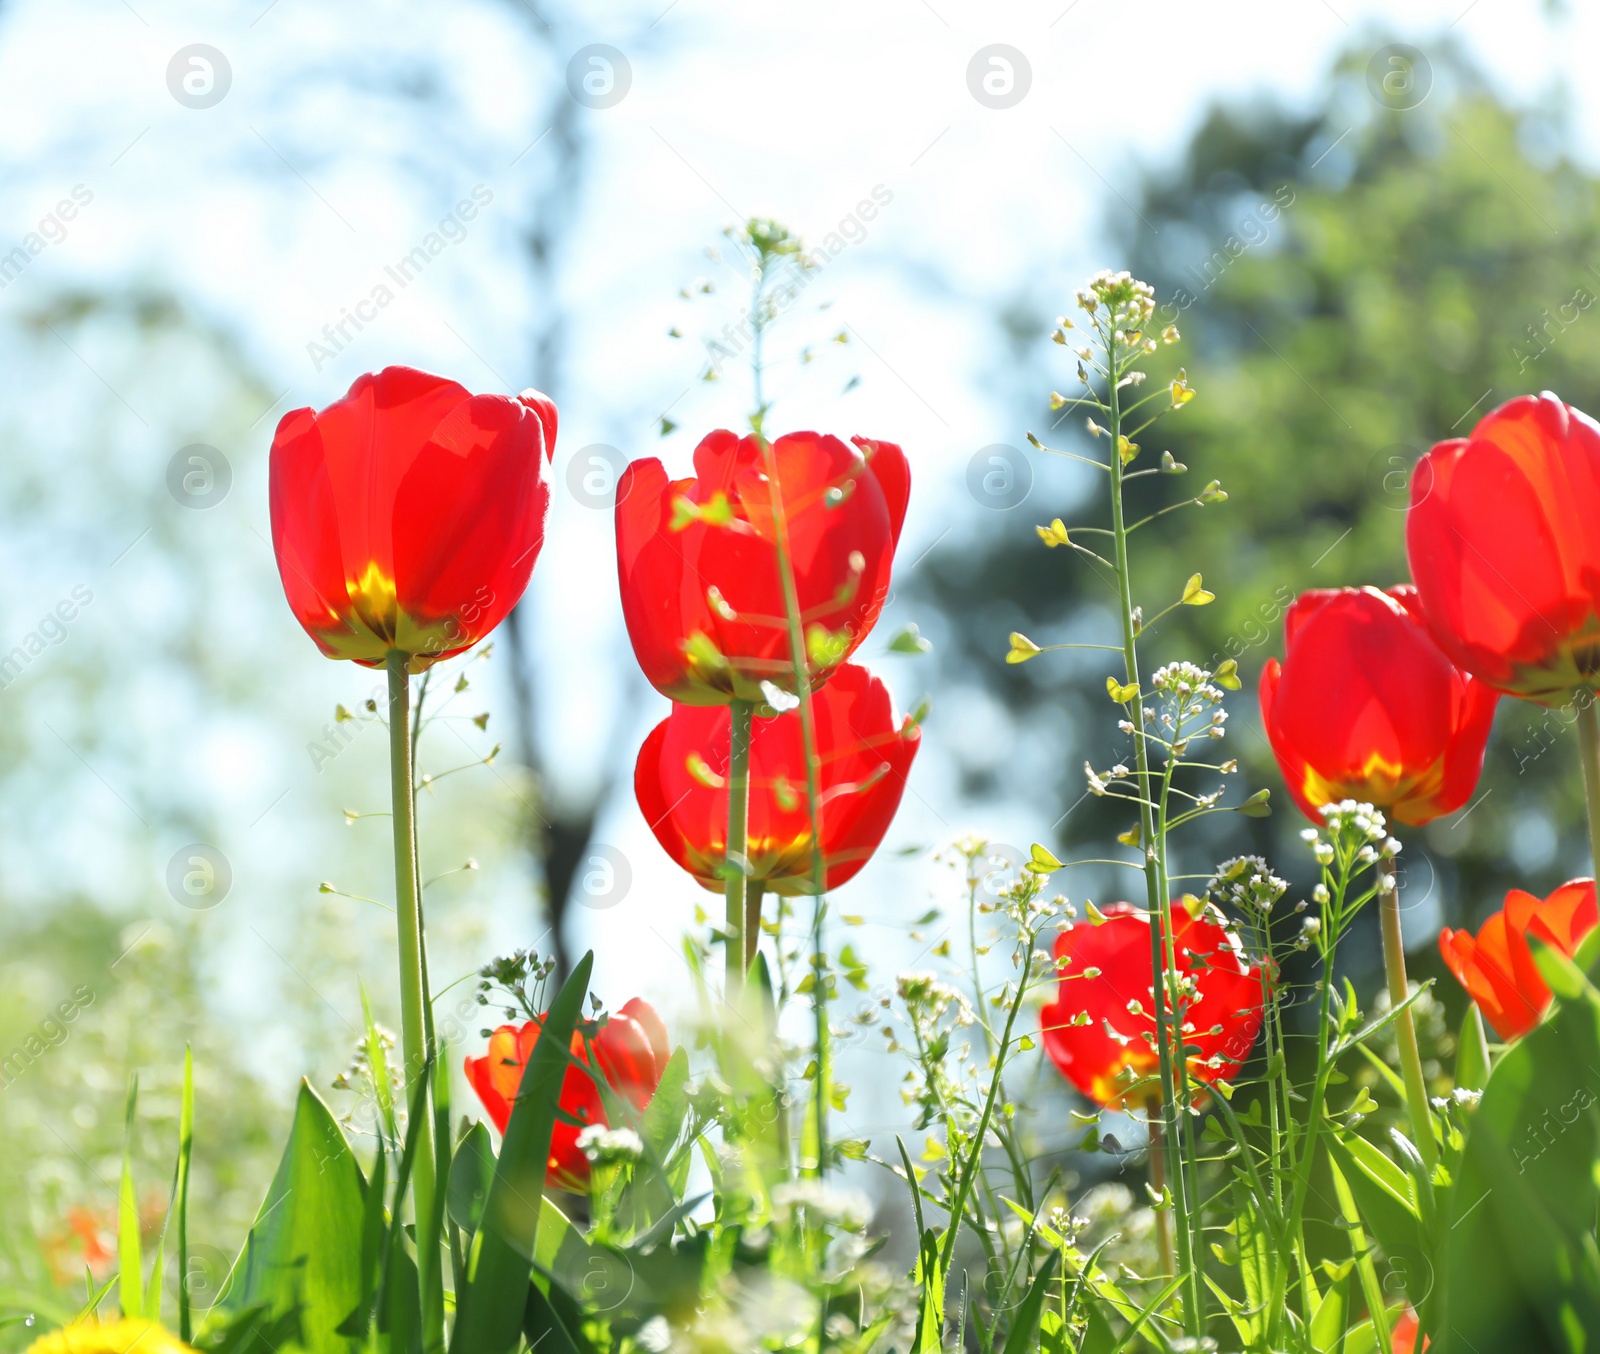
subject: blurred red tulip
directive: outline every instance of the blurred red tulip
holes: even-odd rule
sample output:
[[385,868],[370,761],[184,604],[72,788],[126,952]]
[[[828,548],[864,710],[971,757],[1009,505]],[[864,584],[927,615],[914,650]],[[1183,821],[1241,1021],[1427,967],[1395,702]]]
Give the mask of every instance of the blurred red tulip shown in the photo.
[[[612,1014],[589,1044],[606,1084],[641,1112],[649,1105],[670,1057],[667,1031],[653,1007],[637,997]],[[499,1132],[505,1134],[524,1071],[540,1033],[540,1021],[529,1021],[520,1026],[505,1024],[493,1031],[486,1056],[465,1059],[465,1073]],[[546,1180],[552,1188],[583,1190],[589,1181],[590,1163],[576,1141],[584,1126],[595,1124],[610,1126],[599,1089],[583,1067],[568,1065],[559,1102],[561,1110],[582,1123],[554,1122]],[[571,1049],[573,1058],[589,1067],[582,1034],[574,1032]]]
[[[639,663],[660,693],[685,704],[702,705],[762,699],[762,681],[793,690],[793,667],[766,458],[757,439],[719,430],[706,437],[694,452],[695,478],[670,482],[659,460],[632,462],[619,480],[616,517],[618,562],[624,617]],[[899,446],[857,437],[852,446],[833,436],[804,432],[780,436],[771,446],[781,486],[788,550],[808,641],[832,635],[835,651],[811,660],[819,683],[860,644],[879,616],[888,591],[892,562],[909,495],[909,466]]]
[[[1390,1335],[1390,1345],[1392,1354],[1416,1354],[1416,1341],[1419,1329],[1419,1323],[1415,1312],[1408,1307],[1396,1321]],[[1425,1338],[1422,1348],[1427,1350],[1429,1343]]]
[[1447,967],[1463,985],[1502,1040],[1511,1041],[1534,1029],[1551,1003],[1552,995],[1537,969],[1527,937],[1531,935],[1571,957],[1584,938],[1600,923],[1594,880],[1585,878],[1567,882],[1542,901],[1521,889],[1509,891],[1502,909],[1487,919],[1475,939],[1470,932],[1444,928],[1439,943]]
[[[880,844],[898,808],[921,733],[910,717],[898,718],[887,686],[861,665],[849,663],[814,695],[826,885],[831,890],[855,876]],[[636,764],[635,789],[641,810],[667,854],[709,889],[722,891],[729,797],[725,782],[730,756],[730,714],[726,707],[677,705],[646,739]],[[753,721],[750,761],[748,856],[753,875],[774,893],[813,893],[813,853],[801,719],[798,710]]]
[[[1150,1107],[1160,1102],[1160,1086],[1154,1079],[1130,1090],[1130,1083],[1154,1075],[1159,1067],[1154,1009],[1150,922],[1144,911],[1121,902],[1105,910],[1104,922],[1076,921],[1061,932],[1054,946],[1060,980],[1058,1000],[1040,1010],[1044,1050],[1057,1067],[1086,1097],[1106,1108]],[[1169,909],[1177,971],[1193,980],[1198,991],[1183,1013],[1183,1042],[1200,1050],[1189,1061],[1190,1077],[1207,1085],[1233,1077],[1260,1033],[1264,1007],[1261,971],[1244,960],[1236,938],[1207,916],[1193,917],[1181,903],[1172,903]]]
[[1385,593],[1373,588],[1310,591],[1298,597],[1286,615],[1286,658],[1266,662],[1259,697],[1266,731],[1295,803],[1320,826],[1319,806],[1346,799],[1374,804],[1407,824],[1421,824],[1463,806],[1476,786],[1497,699],[1495,691],[1451,664],[1423,621],[1414,587],[1400,585]]
[[274,438],[270,464],[271,519],[280,575],[294,615],[326,655],[380,667],[395,648],[410,655],[412,672],[472,647],[505,618],[524,590],[541,547],[550,494],[544,463],[553,453],[557,422],[555,406],[534,390],[515,398],[473,394],[451,381],[402,366],[359,377],[345,397],[318,413],[306,407],[283,416]]
[[1481,419],[1469,438],[1439,443],[1416,467],[1407,524],[1408,558],[1426,616],[1445,652],[1459,665],[1506,694],[1557,704],[1573,689],[1593,683],[1600,668],[1600,428],[1586,415],[1547,393],[1513,399]]

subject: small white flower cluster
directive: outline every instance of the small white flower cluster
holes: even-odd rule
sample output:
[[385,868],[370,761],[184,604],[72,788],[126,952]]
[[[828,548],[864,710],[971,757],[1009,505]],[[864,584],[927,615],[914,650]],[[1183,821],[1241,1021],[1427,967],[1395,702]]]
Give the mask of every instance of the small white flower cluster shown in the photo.
[[933,971],[904,972],[897,976],[897,992],[913,1022],[925,1022],[931,1026],[940,1021],[951,1008],[955,1007],[955,1023],[959,1026],[971,1025],[975,1018],[969,1002],[961,990],[941,981]]
[[812,1226],[836,1225],[852,1231],[860,1231],[868,1226],[873,1216],[873,1207],[870,1199],[860,1191],[837,1188],[817,1179],[800,1179],[780,1183],[773,1187],[770,1197],[774,1218],[787,1222],[797,1210],[804,1210]]
[[1208,885],[1211,895],[1242,909],[1253,908],[1267,914],[1288,889],[1287,882],[1272,873],[1266,861],[1260,856],[1248,855],[1233,858],[1222,863]]
[[638,1133],[628,1128],[613,1129],[599,1123],[589,1125],[580,1131],[575,1144],[592,1164],[611,1165],[638,1161],[643,1156],[643,1143]]
[[[1347,799],[1322,806],[1320,811],[1327,824],[1328,839],[1315,828],[1302,829],[1301,836],[1311,847],[1315,859],[1324,866],[1331,864],[1336,856],[1336,842],[1355,849],[1355,861],[1363,867],[1399,855],[1401,844],[1396,838],[1389,836],[1385,816],[1371,804]],[[1386,891],[1393,887],[1392,878],[1386,875],[1379,882],[1379,891]]]
[[1226,694],[1210,681],[1214,673],[1187,661],[1170,663],[1157,670],[1152,680],[1154,690],[1170,699],[1170,711],[1160,716],[1161,726],[1172,731],[1180,725],[1205,716],[1210,710],[1210,725],[1203,731],[1207,736],[1218,739],[1225,736],[1226,711],[1219,708]]
[[[1127,271],[1114,272],[1102,270],[1092,276],[1086,285],[1076,293],[1077,304],[1089,315],[1096,315],[1104,304],[1119,343],[1141,342],[1140,332],[1155,310],[1154,289],[1147,283],[1133,279]],[[1141,340],[1148,351],[1155,351],[1155,339]]]

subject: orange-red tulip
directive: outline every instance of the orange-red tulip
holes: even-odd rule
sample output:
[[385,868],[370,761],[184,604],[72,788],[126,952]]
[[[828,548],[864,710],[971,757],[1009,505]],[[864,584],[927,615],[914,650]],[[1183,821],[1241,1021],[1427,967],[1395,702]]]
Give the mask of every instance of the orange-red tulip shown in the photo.
[[[921,735],[917,724],[897,716],[888,688],[863,666],[846,663],[813,697],[820,776],[821,821],[827,889],[852,879],[882,842],[900,802]],[[668,855],[709,889],[723,891],[729,797],[730,713],[726,707],[677,705],[646,739],[636,763],[635,794],[647,821]],[[798,710],[752,722],[747,856],[752,875],[774,893],[799,894],[814,892],[813,852],[801,718]]]
[[274,438],[269,472],[273,542],[282,581],[293,614],[326,655],[381,667],[392,649],[406,653],[413,672],[471,647],[493,630],[520,598],[541,548],[550,493],[544,467],[554,448],[558,416],[552,403],[533,390],[515,398],[472,394],[454,382],[401,366],[358,378],[346,396],[318,413],[306,407],[283,416]]
[[1422,618],[1414,587],[1402,586],[1383,592],[1373,588],[1308,591],[1286,613],[1286,658],[1267,662],[1261,679],[1260,700],[1266,732],[1295,803],[1320,826],[1319,806],[1347,799],[1371,803],[1405,823],[1417,825],[1462,807],[1477,784],[1497,697],[1488,686],[1458,669],[1438,646]]
[[[1414,1310],[1407,1308],[1396,1321],[1390,1335],[1391,1354],[1416,1354],[1416,1341],[1419,1330],[1419,1322]],[[1423,1346],[1424,1351],[1428,1348],[1429,1342],[1424,1339]]]
[[1410,565],[1429,624],[1452,661],[1507,694],[1558,704],[1573,689],[1593,683],[1600,672],[1600,429],[1589,417],[1548,393],[1511,400],[1481,419],[1469,438],[1440,443],[1420,462],[1413,476],[1406,535]]
[[[1105,922],[1076,921],[1061,932],[1054,946],[1060,980],[1058,999],[1041,1010],[1041,1030],[1045,1051],[1061,1072],[1088,1098],[1104,1107],[1152,1106],[1160,1101],[1160,1086],[1152,1079],[1130,1090],[1130,1083],[1153,1077],[1159,1067],[1154,1006],[1150,922],[1145,912],[1121,902],[1105,910]],[[1232,1079],[1256,1040],[1262,1026],[1264,1006],[1261,972],[1243,958],[1236,938],[1206,916],[1194,917],[1181,903],[1172,903],[1169,912],[1177,970],[1195,981],[1197,992],[1183,1013],[1182,1043],[1199,1049],[1189,1060],[1190,1078],[1207,1085]]]
[[1475,937],[1469,932],[1444,928],[1439,939],[1445,963],[1478,1005],[1484,1016],[1504,1041],[1518,1038],[1535,1028],[1550,1004],[1553,996],[1536,967],[1528,937],[1533,936],[1570,957],[1600,921],[1594,880],[1585,878],[1567,882],[1542,901],[1523,890],[1510,890],[1501,911],[1488,918]]
[[[571,1052],[578,1065],[568,1065],[559,1101],[560,1109],[580,1123],[565,1122],[558,1116],[553,1129],[546,1179],[550,1187],[582,1190],[589,1180],[590,1163],[576,1142],[585,1125],[609,1125],[601,1094],[587,1069],[597,1064],[606,1083],[637,1110],[644,1111],[655,1093],[670,1056],[667,1031],[653,1007],[637,997],[612,1014],[589,1044],[594,1059],[591,1064],[581,1032],[573,1034]],[[520,1025],[502,1025],[492,1032],[485,1056],[465,1059],[465,1073],[499,1132],[505,1133],[525,1068],[540,1035],[541,1022],[536,1019]]]
[[[762,699],[762,681],[793,690],[793,664],[767,460],[757,439],[719,430],[706,437],[694,452],[695,477],[671,482],[659,460],[631,463],[619,481],[616,514],[618,565],[624,616],[640,666],[658,691],[681,703],[703,705]],[[808,636],[822,630],[837,639],[836,650],[814,658],[814,680],[820,682],[860,644],[877,619],[887,595],[893,558],[909,495],[909,464],[898,445],[857,437],[850,445],[835,437],[806,432],[784,435],[772,443],[800,614]]]

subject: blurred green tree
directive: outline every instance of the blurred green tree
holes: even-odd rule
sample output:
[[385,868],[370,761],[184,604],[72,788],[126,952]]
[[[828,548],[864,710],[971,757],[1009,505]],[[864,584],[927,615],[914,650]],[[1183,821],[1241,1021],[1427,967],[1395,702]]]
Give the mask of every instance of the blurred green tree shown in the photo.
[[[1147,279],[1186,341],[1176,350],[1200,396],[1150,435],[1141,465],[1169,450],[1189,472],[1139,481],[1137,516],[1171,504],[1219,478],[1229,501],[1173,512],[1135,538],[1140,596],[1148,616],[1175,600],[1186,576],[1200,569],[1217,604],[1177,610],[1150,633],[1159,659],[1236,657],[1245,680],[1231,727],[1245,782],[1274,788],[1271,820],[1217,819],[1179,848],[1195,889],[1220,857],[1262,851],[1291,879],[1307,880],[1294,810],[1260,730],[1254,687],[1264,658],[1282,651],[1282,611],[1304,589],[1405,580],[1404,519],[1412,464],[1435,441],[1466,435],[1481,415],[1511,396],[1548,387],[1581,408],[1600,407],[1600,179],[1576,161],[1558,94],[1539,107],[1510,107],[1448,41],[1428,46],[1401,86],[1382,84],[1391,65],[1382,39],[1345,50],[1307,112],[1260,100],[1213,108],[1170,168],[1148,173],[1125,202],[1112,199],[1107,264]],[[1128,828],[1104,800],[1084,799],[1083,759],[1102,767],[1120,755],[1100,657],[1059,654],[1005,667],[1006,631],[1019,628],[1040,644],[1097,638],[1116,621],[1101,583],[1065,549],[1047,553],[1031,527],[1055,517],[1103,526],[1098,481],[1086,470],[1058,500],[1040,491],[1063,480],[1037,451],[1038,488],[969,551],[935,552],[911,585],[948,615],[953,681],[981,682],[1030,732],[1024,761],[1033,795],[1055,799],[1061,858]],[[1408,930],[1422,976],[1443,976],[1431,938],[1440,923],[1476,923],[1515,885],[1543,892],[1572,874],[1591,872],[1581,826],[1581,788],[1571,714],[1503,701],[1475,806],[1406,838]],[[1073,394],[1071,353],[1045,342],[1052,316],[1011,314],[1008,328],[1031,337],[1033,391]],[[1092,452],[1081,419],[1035,409],[1024,417],[1047,445]],[[1458,1010],[1462,995],[1446,975],[1440,993]]]

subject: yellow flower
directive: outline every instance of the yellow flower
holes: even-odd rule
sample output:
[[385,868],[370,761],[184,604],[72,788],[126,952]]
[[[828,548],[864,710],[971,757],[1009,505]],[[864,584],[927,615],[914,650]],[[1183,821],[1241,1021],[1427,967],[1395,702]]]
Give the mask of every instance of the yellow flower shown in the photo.
[[110,1324],[79,1323],[45,1336],[31,1346],[25,1354],[196,1354],[191,1346],[184,1344],[157,1325],[143,1320],[123,1319]]

